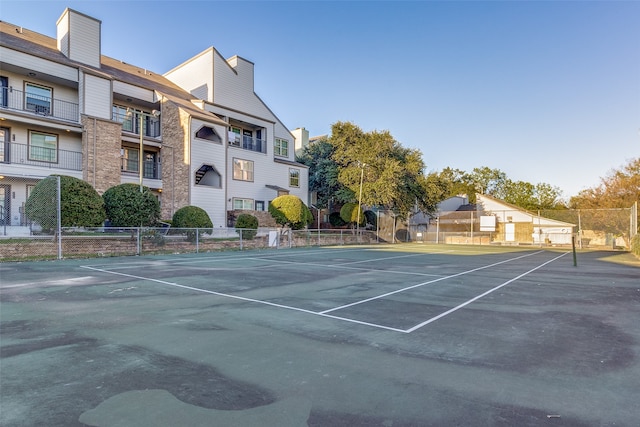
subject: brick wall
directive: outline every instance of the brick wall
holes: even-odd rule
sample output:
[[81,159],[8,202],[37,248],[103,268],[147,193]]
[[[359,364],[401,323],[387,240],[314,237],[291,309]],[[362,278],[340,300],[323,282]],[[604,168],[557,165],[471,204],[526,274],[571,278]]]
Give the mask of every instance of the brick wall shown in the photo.
[[108,120],[89,117],[83,115],[81,119],[84,131],[83,140],[83,179],[94,187],[99,194],[103,193],[108,189],[121,183],[121,140],[122,124]]
[[168,101],[164,100],[162,104],[162,147],[161,151],[162,161],[162,173],[163,189],[161,199],[161,218],[170,219],[179,208],[189,205],[190,201],[190,160],[188,156],[189,150],[184,147],[190,148],[189,115],[181,110],[174,104]]

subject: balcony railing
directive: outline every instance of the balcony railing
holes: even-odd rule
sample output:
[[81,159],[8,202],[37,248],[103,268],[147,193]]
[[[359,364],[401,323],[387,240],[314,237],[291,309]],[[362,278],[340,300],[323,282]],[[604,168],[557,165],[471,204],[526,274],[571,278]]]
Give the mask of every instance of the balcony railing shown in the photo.
[[[143,178],[150,179],[161,179],[161,163],[157,161],[151,160],[145,160],[143,163],[144,166],[143,171]],[[132,159],[122,158],[121,169],[123,174],[131,175],[135,175],[139,174],[138,163],[139,163],[138,159]]]
[[[123,131],[139,135],[139,113],[137,112],[132,115],[126,114],[114,113],[112,115],[112,120],[122,123],[122,127]],[[152,116],[144,115],[143,118],[143,135],[147,137],[158,138],[161,136],[161,132],[160,119]]]
[[82,152],[55,149],[14,143],[0,143],[0,163],[28,165],[41,167],[51,169],[58,169],[82,171]]
[[78,104],[44,96],[28,93],[9,87],[0,87],[0,108],[28,112],[35,115],[48,117],[75,122],[79,122],[79,109]]
[[235,138],[229,141],[230,145],[242,148],[248,150],[263,153],[267,153],[267,141],[259,139],[244,135],[236,135]]

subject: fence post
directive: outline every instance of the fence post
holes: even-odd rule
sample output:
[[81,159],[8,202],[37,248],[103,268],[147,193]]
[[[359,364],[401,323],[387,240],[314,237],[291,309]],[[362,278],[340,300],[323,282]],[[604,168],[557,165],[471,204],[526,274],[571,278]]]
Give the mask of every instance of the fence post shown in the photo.
[[243,250],[243,229],[239,229],[240,241],[240,250]]
[[142,248],[141,235],[141,227],[137,227],[137,254],[139,257],[142,253],[141,252]]
[[62,236],[61,231],[62,233],[61,224],[61,189],[60,176],[56,176],[57,196],[57,222],[56,227],[57,225],[58,245],[58,260],[62,259]]
[[200,229],[196,228],[196,253],[199,253],[199,230]]

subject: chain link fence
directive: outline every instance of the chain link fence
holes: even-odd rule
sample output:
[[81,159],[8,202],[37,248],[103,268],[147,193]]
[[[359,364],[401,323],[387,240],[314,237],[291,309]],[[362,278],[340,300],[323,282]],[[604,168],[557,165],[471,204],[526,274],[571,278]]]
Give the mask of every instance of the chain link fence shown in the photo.
[[121,227],[101,227],[99,228],[62,228],[60,233],[44,229],[29,236],[4,236],[0,241],[0,260],[7,261],[76,258],[86,258],[162,254],[176,254],[257,249],[271,249],[335,245],[376,244],[376,233],[364,231],[357,233],[350,230],[294,230],[278,228],[243,229],[231,228],[202,229],[192,228],[144,227],[125,228]]
[[424,218],[420,221],[395,225],[395,241],[412,241],[432,243],[459,244],[482,244],[557,246],[570,246],[574,244],[580,248],[597,248],[630,249],[631,239],[638,233],[638,215],[636,202],[632,207],[619,209],[543,210],[535,213],[518,210],[479,212],[474,210],[441,212],[436,216]]

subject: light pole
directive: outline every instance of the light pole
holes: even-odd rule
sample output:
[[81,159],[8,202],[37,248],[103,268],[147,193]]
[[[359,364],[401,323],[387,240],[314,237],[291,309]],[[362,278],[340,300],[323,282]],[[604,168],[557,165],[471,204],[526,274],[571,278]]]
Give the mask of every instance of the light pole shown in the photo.
[[359,224],[361,208],[362,190],[363,184],[364,168],[366,167],[366,163],[361,163],[359,162],[361,169],[361,176],[360,183],[359,196],[358,203],[357,220],[356,218],[357,224],[357,233],[359,239]]
[[144,153],[144,142],[143,121],[144,117],[152,117],[156,118],[160,116],[160,112],[156,110],[152,110],[151,114],[140,111],[138,113],[131,109],[127,109],[127,115],[131,117],[133,121],[133,117],[136,113],[138,115],[139,125],[138,131],[140,136],[139,143],[139,162],[138,166],[139,170],[139,185],[140,193],[144,192],[143,191]]

